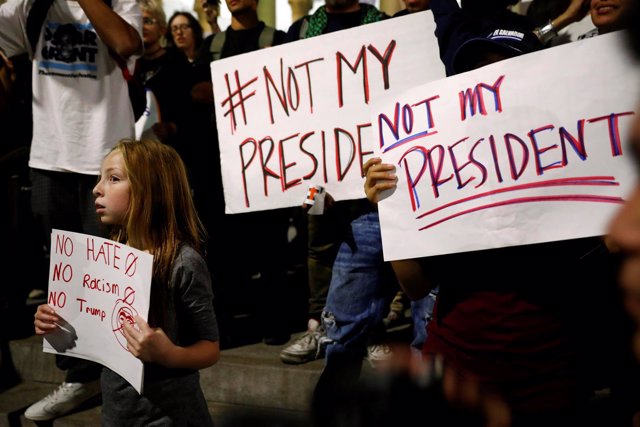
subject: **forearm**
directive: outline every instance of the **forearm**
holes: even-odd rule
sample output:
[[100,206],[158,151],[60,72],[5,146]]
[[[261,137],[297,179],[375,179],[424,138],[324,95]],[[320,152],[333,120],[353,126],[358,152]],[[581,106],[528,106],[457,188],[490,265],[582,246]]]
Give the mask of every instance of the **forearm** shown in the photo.
[[415,259],[408,259],[404,260],[390,261],[397,279],[401,287],[410,299],[417,300],[426,296],[434,286],[427,278],[421,264]]
[[563,29],[572,23],[577,22],[581,20],[585,17],[589,10],[590,2],[585,0],[572,0],[568,8],[559,16],[551,20],[551,23],[556,30],[559,31]]
[[77,0],[79,4],[91,22],[101,40],[113,51],[125,59],[136,53],[141,53],[142,49],[142,42],[137,31],[115,12],[102,0]]
[[589,10],[590,0],[572,0],[568,8],[560,15],[550,20],[548,24],[536,29],[534,32],[543,44],[549,43],[553,38],[557,36],[558,32],[571,24],[579,21],[585,17]]
[[219,360],[220,354],[219,343],[207,340],[201,340],[187,347],[173,346],[160,363],[164,366],[176,369],[195,369],[193,370],[203,369],[213,365]]
[[459,46],[470,38],[476,36],[472,28],[471,21],[465,12],[460,8],[455,0],[432,0],[430,7],[434,15],[434,20],[436,24],[435,34],[439,44],[440,57],[446,67],[447,75],[453,74],[452,64],[455,51],[455,47]]

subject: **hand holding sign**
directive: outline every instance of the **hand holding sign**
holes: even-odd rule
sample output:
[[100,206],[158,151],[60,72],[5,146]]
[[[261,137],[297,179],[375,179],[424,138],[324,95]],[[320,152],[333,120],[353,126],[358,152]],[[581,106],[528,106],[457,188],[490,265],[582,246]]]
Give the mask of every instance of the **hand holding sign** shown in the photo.
[[382,163],[381,159],[376,157],[369,160],[363,166],[366,178],[364,188],[367,199],[372,203],[376,204],[383,198],[380,193],[386,190],[396,189],[398,179],[395,173],[395,169],[394,165]]
[[[572,239],[602,234],[611,215],[625,199],[636,176],[622,142],[634,115],[637,95],[631,88],[637,72],[619,51],[619,34],[608,34],[591,39],[506,60],[472,71],[420,86],[399,95],[390,96],[375,109],[381,111],[372,121],[378,139],[379,155],[383,161],[396,167],[399,181],[396,192],[379,205],[385,261]],[[592,73],[593,62],[606,63],[608,71],[620,84],[608,86]],[[553,64],[554,78],[539,72],[541,64]],[[427,111],[415,107],[430,99],[436,100]]]
[[[371,121],[371,103],[385,94],[402,92],[422,83],[444,78],[444,68],[439,58],[437,41],[433,35],[435,28],[432,12],[426,11],[322,36],[216,61],[211,64],[222,173],[227,214],[296,206],[303,200],[309,184],[321,185],[338,201],[362,198],[362,164],[372,155],[375,143]],[[427,107],[426,102],[417,106],[422,113]]]
[[146,321],[139,316],[135,316],[135,325],[139,330],[131,324],[127,322],[124,323],[123,332],[128,344],[127,348],[134,356],[143,361],[157,363],[167,366],[169,358],[167,357],[170,353],[174,345],[161,328],[151,328]]
[[50,275],[47,305],[40,306],[35,316],[35,329],[37,334],[44,336],[43,351],[96,361],[108,367],[131,383],[138,392],[142,390],[142,362],[129,353],[122,325],[133,323],[137,315],[146,316],[148,312],[153,257],[147,253],[117,242],[93,236],[59,230],[54,230],[52,235]]
[[57,328],[57,324],[56,324],[59,320],[54,310],[47,304],[43,304],[38,306],[37,310],[34,316],[35,318],[34,324],[35,326],[35,331],[37,335],[43,335],[48,334],[52,332]]

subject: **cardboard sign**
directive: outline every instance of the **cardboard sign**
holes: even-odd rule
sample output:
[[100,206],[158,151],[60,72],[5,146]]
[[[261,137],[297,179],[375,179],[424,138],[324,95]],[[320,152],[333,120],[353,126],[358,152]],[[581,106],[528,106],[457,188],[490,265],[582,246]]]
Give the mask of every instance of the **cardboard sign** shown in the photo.
[[444,77],[444,68],[440,60],[432,12],[423,12],[383,21],[212,62],[211,66],[226,208],[227,213],[237,213],[302,205],[309,185],[321,185],[336,200],[363,198],[362,164],[373,155],[374,146],[370,123],[372,102],[385,94],[406,90],[419,84]]
[[604,234],[608,220],[623,202],[636,180],[636,173],[623,142],[635,117],[639,96],[638,67],[627,54],[620,34],[611,34],[548,49],[497,63],[473,71],[421,86],[377,103],[372,121],[377,141],[377,151],[385,163],[395,164],[399,181],[396,190],[379,204],[385,260],[391,260],[570,239]]
[[45,352],[60,354],[94,361],[106,366],[123,377],[141,394],[143,384],[143,363],[129,352],[122,330],[124,322],[133,324],[136,314],[146,320],[148,315],[153,262],[153,257],[149,254],[113,241],[89,235],[58,230],[53,230],[51,244],[48,302],[61,320],[55,333],[44,335],[43,347]]

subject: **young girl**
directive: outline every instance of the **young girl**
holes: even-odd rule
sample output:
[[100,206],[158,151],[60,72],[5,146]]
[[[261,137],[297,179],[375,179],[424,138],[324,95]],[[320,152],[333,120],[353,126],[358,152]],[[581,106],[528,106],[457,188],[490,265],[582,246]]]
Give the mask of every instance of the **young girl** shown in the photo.
[[[219,359],[219,335],[212,300],[210,277],[204,260],[200,254],[204,232],[193,205],[184,164],[173,148],[154,141],[122,140],[103,160],[100,179],[94,190],[96,210],[103,224],[113,225],[112,239],[153,254],[154,260],[149,319],[149,324],[138,316],[136,320],[137,329],[127,323],[124,330],[130,352],[144,362],[144,393],[140,396],[132,386],[117,374],[105,367],[101,379],[103,399],[102,411],[103,425],[213,425],[199,382],[198,370],[211,366]],[[46,304],[39,306],[35,318],[35,331],[40,335],[53,332],[57,318],[53,309]]]

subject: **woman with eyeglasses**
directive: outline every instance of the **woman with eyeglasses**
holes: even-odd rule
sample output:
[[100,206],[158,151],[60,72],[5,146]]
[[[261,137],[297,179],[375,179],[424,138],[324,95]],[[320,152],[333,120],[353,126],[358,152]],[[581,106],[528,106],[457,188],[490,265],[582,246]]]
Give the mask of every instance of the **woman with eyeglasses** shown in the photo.
[[[183,53],[177,49],[171,48],[165,48],[165,36],[167,28],[166,16],[161,6],[154,0],[139,0],[142,13],[144,53],[137,63],[136,70],[136,75],[148,91],[153,93],[157,106],[157,121],[153,123],[145,123],[144,128],[144,137],[156,139],[175,148],[186,163],[190,163],[190,155],[184,142],[188,138],[184,135],[192,125],[191,116],[192,107],[190,93],[193,82],[193,68]],[[151,114],[148,120],[154,119],[155,115]]]
[[166,36],[168,46],[175,47],[183,52],[186,56],[188,60],[192,63],[196,57],[203,40],[203,31],[201,26],[195,17],[188,12],[178,11],[173,14],[169,20],[169,26]]

